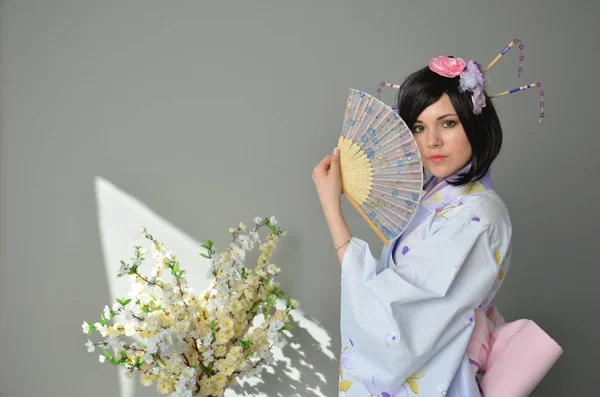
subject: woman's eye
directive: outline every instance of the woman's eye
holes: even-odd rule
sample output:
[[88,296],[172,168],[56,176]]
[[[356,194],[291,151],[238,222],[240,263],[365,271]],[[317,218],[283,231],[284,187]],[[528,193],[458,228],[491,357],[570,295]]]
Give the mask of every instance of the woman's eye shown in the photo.
[[452,127],[456,125],[457,123],[455,121],[451,120],[446,120],[442,125],[445,127]]
[[423,126],[417,126],[413,127],[412,131],[416,133],[421,132],[422,132],[423,128]]

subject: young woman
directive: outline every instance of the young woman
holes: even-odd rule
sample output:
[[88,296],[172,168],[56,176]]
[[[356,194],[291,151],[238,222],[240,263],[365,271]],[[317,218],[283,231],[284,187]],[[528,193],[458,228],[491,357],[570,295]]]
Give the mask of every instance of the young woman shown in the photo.
[[476,308],[487,308],[501,284],[509,266],[512,228],[507,208],[492,186],[490,169],[501,148],[502,130],[498,116],[483,87],[483,72],[479,63],[448,57],[439,57],[431,60],[428,66],[412,74],[403,82],[398,99],[399,114],[411,129],[418,146],[424,166],[432,176],[424,185],[418,210],[404,233],[389,246],[384,246],[379,260],[375,258],[366,242],[352,235],[343,216],[340,199],[342,188],[338,149],[323,159],[313,170],[313,178],[342,270],[342,277],[340,395],[349,397],[392,396],[479,396],[480,392],[466,352],[473,331]]

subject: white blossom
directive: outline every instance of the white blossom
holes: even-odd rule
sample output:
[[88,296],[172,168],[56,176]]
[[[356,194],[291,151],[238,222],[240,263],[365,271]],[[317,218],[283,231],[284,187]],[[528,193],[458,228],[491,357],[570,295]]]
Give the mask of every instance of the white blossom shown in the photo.
[[249,237],[250,236],[243,235],[239,237],[239,244],[241,249],[245,251],[252,251],[254,247],[254,245],[252,241]]
[[123,275],[127,274],[130,270],[130,268],[124,263],[122,263],[119,270],[119,275]]
[[137,330],[137,327],[132,323],[127,323],[125,326],[125,335],[127,336],[131,336],[135,334]]
[[270,331],[279,331],[285,324],[284,322],[277,320],[273,321],[272,321],[269,327]]
[[107,340],[109,346],[112,350],[115,355],[119,355],[122,350],[123,350],[125,343],[115,338],[108,338]]
[[84,345],[87,347],[87,351],[90,353],[94,352],[95,350],[95,345],[92,341],[88,339],[87,343]]
[[245,260],[245,256],[246,252],[242,249],[239,247],[235,245],[232,245],[232,259],[233,259],[237,262],[242,262]]
[[270,274],[275,275],[279,274],[280,270],[275,264],[269,264],[269,266],[267,268],[267,272]]
[[[129,359],[116,364],[127,369],[126,376],[131,377],[133,372],[140,371],[140,382],[145,386],[156,385],[158,392],[176,397],[192,397],[194,393],[220,395],[227,389],[232,376],[257,376],[273,359],[272,347],[283,347],[287,343],[286,334],[281,332],[288,320],[287,313],[299,304],[290,298],[287,309],[265,317],[266,324],[249,330],[247,326],[253,327],[253,318],[248,318],[247,311],[254,302],[260,303],[256,313],[262,313],[266,297],[279,293],[279,283],[263,283],[262,277],[272,278],[282,270],[270,262],[280,236],[272,236],[263,242],[256,229],[242,235],[249,228],[241,222],[231,230],[235,237],[224,252],[211,254],[209,276],[210,286],[198,296],[188,284],[185,275],[180,278],[172,273],[171,266],[178,264],[176,255],[159,242],[152,241],[151,257],[156,265],[138,269],[139,274],[127,275],[133,267],[142,267],[145,251],[138,243],[134,245],[135,253],[130,265],[122,264],[119,272],[130,282],[127,308],[117,302],[103,308],[102,322],[82,323],[82,331],[88,334],[94,327],[105,340],[95,343],[88,339],[85,345],[89,353],[104,349],[107,353],[99,355],[99,361],[104,362],[114,357],[119,360],[125,349],[132,360],[143,360],[143,365]],[[216,379],[209,379],[203,370],[191,368],[187,362],[192,357],[196,365],[209,365],[215,369]],[[247,253],[256,247],[260,249],[259,267],[246,266]],[[277,225],[276,217],[264,218],[256,217],[253,222],[258,226],[268,219],[271,225]],[[249,340],[252,354],[248,359],[245,353],[248,346],[239,340]]]
[[123,322],[127,323],[132,321],[133,315],[131,311],[126,309],[123,309],[119,314],[119,316]]
[[99,323],[95,323],[94,326],[97,331],[99,331],[102,337],[107,337],[108,335],[108,327],[106,326],[104,326]]

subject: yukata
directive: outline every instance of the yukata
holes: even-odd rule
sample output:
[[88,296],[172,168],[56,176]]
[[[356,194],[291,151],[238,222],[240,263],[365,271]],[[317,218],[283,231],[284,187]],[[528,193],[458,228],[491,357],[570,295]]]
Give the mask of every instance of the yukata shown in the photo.
[[349,397],[460,396],[464,397],[481,396],[466,350],[474,328],[476,308],[486,309],[501,285],[510,263],[512,226],[507,209],[492,187],[489,172],[483,179],[458,187],[431,179],[425,185],[416,213],[403,234],[382,250],[380,260],[375,259],[366,241],[352,237],[342,260],[341,291],[341,353],[339,379],[339,395]]

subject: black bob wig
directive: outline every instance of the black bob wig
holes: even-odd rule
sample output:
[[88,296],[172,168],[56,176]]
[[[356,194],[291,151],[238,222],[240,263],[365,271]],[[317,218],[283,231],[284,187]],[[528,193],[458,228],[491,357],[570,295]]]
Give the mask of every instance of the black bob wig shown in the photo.
[[444,77],[433,72],[427,66],[408,76],[402,84],[398,96],[397,103],[400,116],[411,129],[418,117],[424,109],[438,101],[443,94],[447,94],[462,124],[472,149],[471,167],[469,171],[459,175],[455,180],[446,181],[453,185],[458,186],[479,180],[485,176],[500,151],[502,143],[502,128],[495,107],[486,93],[486,105],[478,115],[474,115],[471,92],[459,92],[459,77],[450,78]]

